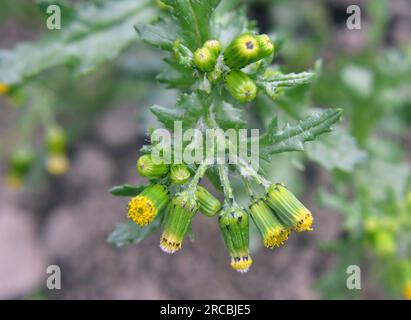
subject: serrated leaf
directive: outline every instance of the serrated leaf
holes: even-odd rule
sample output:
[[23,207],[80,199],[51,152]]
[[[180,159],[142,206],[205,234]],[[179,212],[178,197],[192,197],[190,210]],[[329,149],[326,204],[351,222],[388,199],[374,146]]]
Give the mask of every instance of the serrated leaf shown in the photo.
[[175,41],[177,37],[176,29],[174,25],[171,21],[159,18],[159,20],[152,24],[138,23],[135,28],[140,38],[144,41],[153,46],[167,50],[171,50]]
[[134,244],[138,243],[150,235],[154,232],[160,227],[161,223],[161,218],[157,217],[154,222],[147,226],[142,228],[132,221],[127,221],[117,224],[115,228],[109,235],[107,239],[107,242],[112,245],[117,247],[121,247],[128,244]]
[[366,160],[368,154],[363,150],[359,149],[355,139],[342,127],[338,127],[335,131],[327,135],[321,137],[313,143],[306,146],[307,157],[312,160],[318,163],[328,170],[332,170],[337,169],[349,172],[353,171],[356,166]]
[[194,84],[196,79],[193,74],[193,68],[188,68],[183,65],[179,64],[176,60],[170,59],[169,58],[164,60],[168,63],[167,64],[162,72],[157,76],[157,80],[161,83],[165,84],[169,88],[180,88],[184,89],[189,87]]
[[203,45],[203,43],[209,39],[209,23],[211,15],[221,0],[163,0],[164,3],[172,8],[172,13],[180,27],[180,34],[185,45],[193,51]]
[[331,130],[331,126],[340,120],[342,113],[342,109],[329,109],[322,112],[315,112],[306,118],[302,120],[296,125],[287,124],[284,129],[277,131],[267,131],[264,135],[260,136],[260,157],[264,159],[270,160],[272,154],[283,152],[296,151],[300,151],[304,150],[304,144],[305,142],[314,140],[318,136]]
[[110,189],[109,191],[112,195],[117,196],[123,196],[132,197],[137,195],[141,193],[146,187],[145,185],[141,184],[137,185],[125,184],[123,185],[115,186]]
[[257,80],[257,85],[264,90],[271,97],[276,97],[278,94],[278,88],[287,88],[307,83],[311,81],[316,73],[310,72],[303,72],[301,73],[279,74],[266,75],[264,76],[259,76]]
[[49,32],[47,36],[34,43],[21,43],[11,50],[0,50],[0,81],[9,84],[17,84],[46,70],[53,67],[66,64],[72,65],[76,74],[83,74],[92,70],[102,63],[115,58],[136,39],[135,32],[132,26],[138,21],[149,21],[154,15],[150,0],[142,0],[138,1],[132,0],[110,0],[99,6],[92,4],[81,4],[76,7],[76,16],[67,27]]

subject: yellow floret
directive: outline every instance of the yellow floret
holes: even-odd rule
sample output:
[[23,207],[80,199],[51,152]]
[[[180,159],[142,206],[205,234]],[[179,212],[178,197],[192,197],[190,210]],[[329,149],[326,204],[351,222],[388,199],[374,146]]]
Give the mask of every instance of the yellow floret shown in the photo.
[[274,228],[268,231],[264,238],[264,246],[268,248],[272,248],[277,247],[284,244],[284,242],[288,239],[290,232],[290,230],[285,228],[279,227]]
[[231,267],[237,271],[241,273],[244,273],[248,272],[249,269],[253,262],[253,261],[249,255],[243,255],[245,256],[237,257],[231,257]]
[[136,196],[130,200],[128,207],[128,217],[140,226],[144,226],[150,224],[154,219],[157,213],[157,209],[152,201],[148,198],[144,196]]
[[297,223],[295,227],[295,231],[300,232],[307,231],[311,231],[313,230],[312,225],[314,219],[311,213],[308,209],[304,208],[303,207],[297,215]]

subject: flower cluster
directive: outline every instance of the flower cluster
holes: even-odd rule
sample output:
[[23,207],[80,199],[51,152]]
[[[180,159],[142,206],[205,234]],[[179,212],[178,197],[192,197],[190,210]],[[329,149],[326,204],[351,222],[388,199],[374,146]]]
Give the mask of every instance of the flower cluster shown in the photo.
[[[163,231],[160,240],[160,246],[163,251],[171,254],[181,249],[185,237],[190,227],[193,218],[198,211],[209,217],[217,216],[223,238],[231,259],[231,267],[240,272],[247,272],[253,261],[250,255],[249,242],[249,220],[253,221],[260,233],[265,247],[272,248],[282,246],[292,231],[300,232],[312,229],[313,218],[311,213],[284,185],[279,183],[269,185],[264,196],[260,197],[252,196],[248,210],[240,207],[230,195],[225,199],[224,205],[206,189],[197,183],[210,167],[203,164],[197,167],[196,174],[190,180],[191,174],[189,168],[184,164],[167,165],[161,162],[156,163],[148,153],[140,157],[137,162],[137,170],[139,174],[149,179],[152,183],[129,201],[128,210],[128,217],[141,227],[145,227],[154,222],[157,218],[161,219]],[[225,179],[223,175],[221,179],[223,184]],[[231,190],[227,190],[226,194],[231,194]],[[225,184],[225,188],[232,188]],[[262,180],[266,186],[267,181]]]
[[226,89],[236,100],[242,103],[250,102],[256,98],[257,94],[257,85],[250,75],[240,69],[257,62],[274,54],[274,44],[268,35],[264,34],[257,35],[247,32],[235,38],[224,51],[220,61],[219,59],[222,49],[220,41],[216,40],[209,40],[205,42],[203,47],[199,48],[195,51],[193,59],[194,65],[199,71],[207,73],[207,78],[211,83],[215,83],[223,77]]
[[[45,131],[43,144],[44,144],[45,157],[44,164],[45,168],[51,175],[58,176],[63,174],[69,169],[69,161],[67,155],[67,138],[63,129],[56,125],[52,125]],[[33,147],[28,145],[22,145],[15,149],[10,156],[7,180],[7,185],[12,189],[20,189],[22,186],[25,179],[26,179],[34,165],[37,156]]]

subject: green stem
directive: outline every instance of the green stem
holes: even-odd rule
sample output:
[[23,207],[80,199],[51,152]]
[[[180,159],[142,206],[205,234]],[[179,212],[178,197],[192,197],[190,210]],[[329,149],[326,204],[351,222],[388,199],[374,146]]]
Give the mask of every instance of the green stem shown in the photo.
[[219,176],[221,183],[223,187],[224,194],[226,198],[226,201],[233,203],[234,201],[233,191],[228,177],[227,166],[225,165],[219,164],[218,167]]
[[210,165],[209,165],[207,161],[206,161],[202,163],[201,163],[197,169],[197,170],[194,176],[190,182],[187,188],[188,191],[192,193],[195,193],[196,188],[199,183],[200,179],[203,177]]

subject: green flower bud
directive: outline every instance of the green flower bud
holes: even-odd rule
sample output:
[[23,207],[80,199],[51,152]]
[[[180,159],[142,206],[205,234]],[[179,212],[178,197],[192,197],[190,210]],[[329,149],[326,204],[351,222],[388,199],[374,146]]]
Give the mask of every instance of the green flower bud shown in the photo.
[[255,36],[249,33],[246,33],[239,36],[231,42],[229,46],[225,49],[224,54],[224,61],[226,65],[232,69],[240,69],[251,63],[258,61],[259,59],[260,50],[258,42]]
[[214,56],[217,60],[217,58],[220,54],[222,50],[221,42],[217,40],[209,40],[204,43],[204,47],[210,50],[210,51]]
[[281,222],[288,226],[293,228],[297,232],[307,231],[311,231],[312,227],[313,217],[311,213],[284,185],[278,183],[273,185],[269,188],[265,199],[267,203],[271,208],[277,216]]
[[248,75],[241,71],[232,70],[226,75],[225,80],[225,84],[226,88],[235,99],[242,103],[250,102],[256,98],[257,92],[257,88],[255,83]]
[[269,207],[260,199],[251,204],[250,209],[250,214],[260,233],[263,239],[264,245],[265,247],[270,248],[278,247],[283,244],[289,238],[290,230],[279,221]]
[[239,208],[231,208],[222,212],[219,217],[219,223],[221,231],[222,232],[225,244],[229,252],[231,259],[231,267],[239,272],[244,273],[248,271],[253,261],[252,261],[249,250],[249,219],[247,213],[243,210]]
[[195,201],[194,197],[185,193],[180,193],[173,198],[169,206],[165,217],[164,230],[160,240],[160,248],[165,252],[171,254],[181,249],[183,241],[193,218],[198,208],[197,202]]
[[155,164],[150,155],[147,154],[140,157],[137,162],[137,170],[140,175],[144,177],[146,177],[150,179],[155,179],[163,177],[168,172],[169,168],[169,166],[163,163],[156,163]]
[[66,136],[64,132],[61,128],[57,126],[50,127],[46,134],[46,146],[48,153],[53,154],[64,154],[66,149],[66,144],[67,140]]
[[216,57],[208,48],[204,47],[197,49],[194,54],[194,63],[197,68],[201,71],[205,72],[209,72],[213,70],[215,66],[217,58]]
[[144,189],[139,195],[131,199],[128,205],[128,217],[141,227],[145,226],[153,222],[159,212],[165,207],[169,200],[169,192],[166,186],[158,184],[153,184]]
[[181,185],[186,183],[189,179],[191,174],[190,173],[190,172],[185,164],[175,164],[171,166],[170,173],[170,178],[172,183]]
[[217,214],[218,212],[221,208],[221,202],[202,186],[197,186],[196,192],[196,196],[198,201],[200,211],[207,216],[211,217]]
[[259,45],[260,50],[259,54],[259,58],[262,59],[270,55],[275,52],[274,51],[275,47],[274,44],[268,35],[264,34],[260,34],[262,35],[257,35],[256,38]]
[[26,174],[32,165],[34,161],[35,158],[34,153],[31,148],[27,147],[21,147],[12,153],[10,161],[10,169],[13,173],[22,177]]
[[376,253],[381,257],[388,257],[394,255],[396,250],[396,244],[395,239],[392,233],[387,230],[381,229],[376,231],[373,237],[373,243]]

